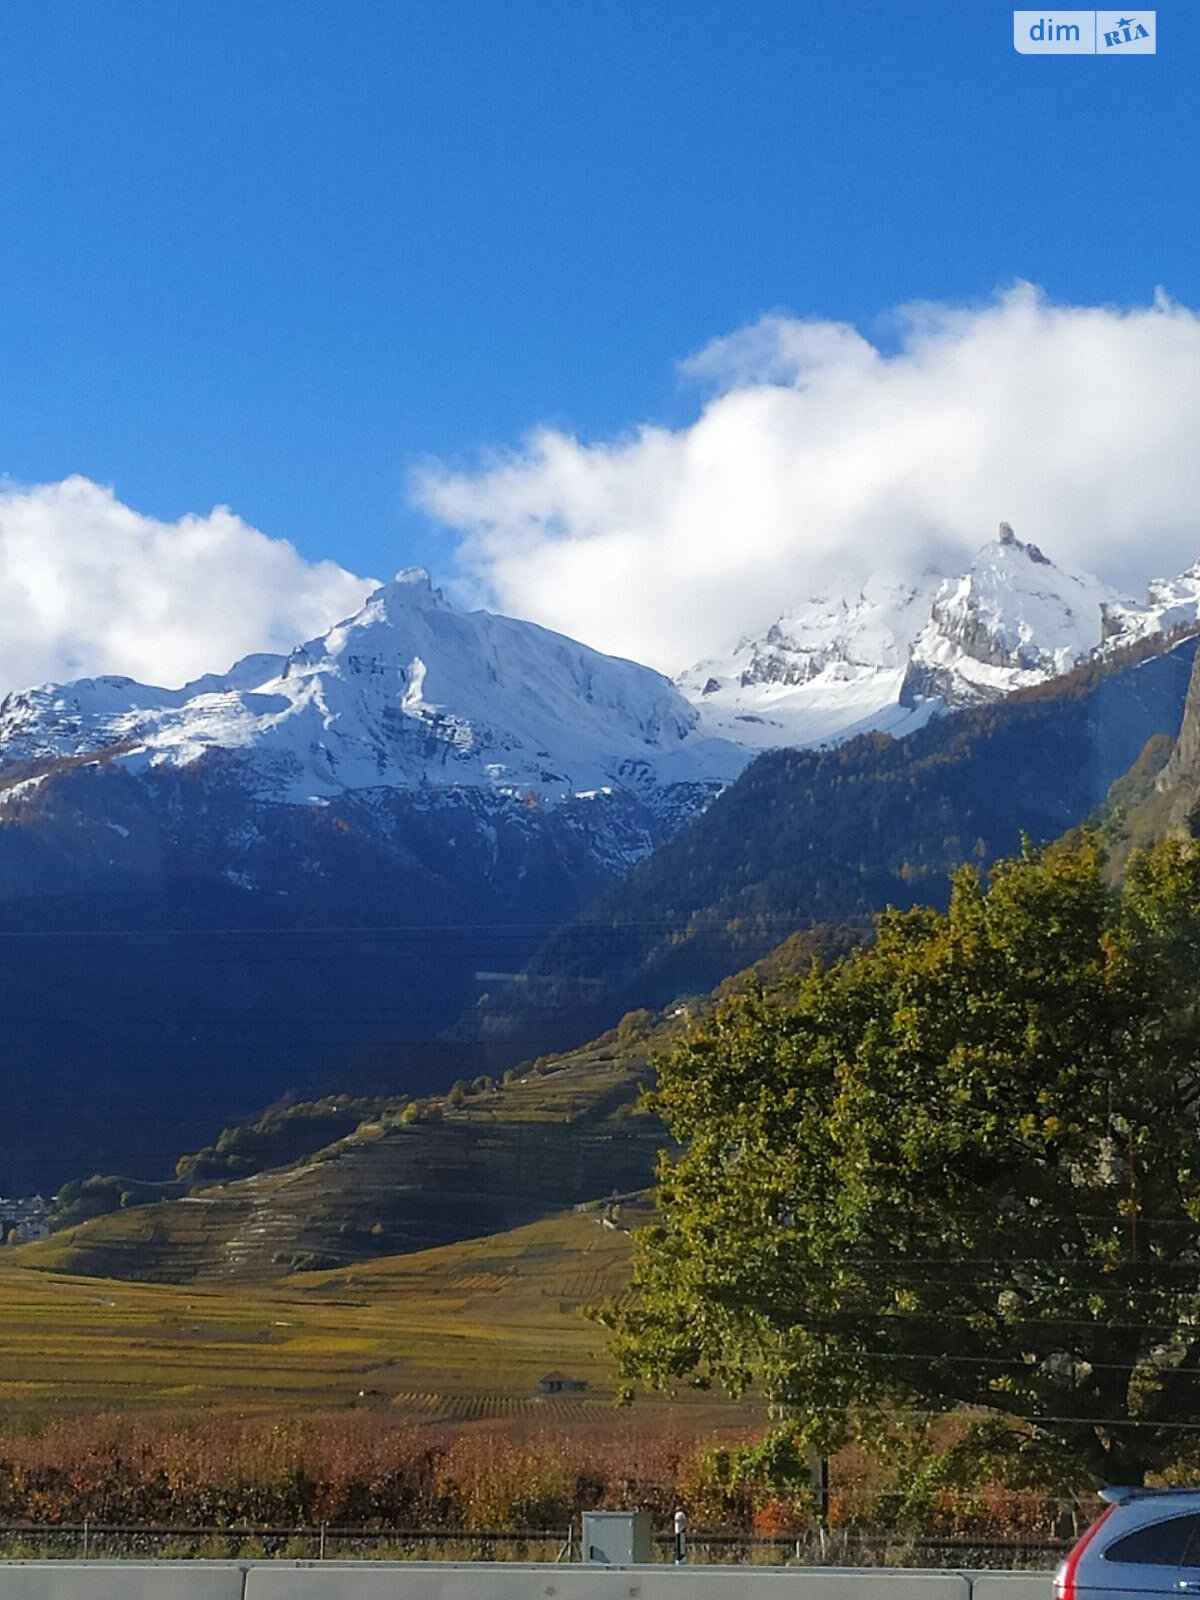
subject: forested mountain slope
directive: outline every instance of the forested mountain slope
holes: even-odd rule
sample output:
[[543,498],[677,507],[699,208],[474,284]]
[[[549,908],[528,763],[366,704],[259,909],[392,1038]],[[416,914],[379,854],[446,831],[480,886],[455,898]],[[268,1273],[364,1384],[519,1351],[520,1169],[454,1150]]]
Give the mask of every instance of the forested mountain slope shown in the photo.
[[500,1036],[511,1022],[529,1031],[535,1006],[562,1035],[578,1024],[585,1029],[634,1006],[660,1006],[676,995],[706,990],[725,973],[756,958],[794,928],[847,921],[868,929],[871,915],[886,906],[945,902],[949,874],[962,862],[986,863],[1019,849],[1022,835],[1049,841],[1089,816],[1154,737],[1174,737],[1180,726],[1196,642],[1187,637],[1159,647],[1152,641],[991,705],[934,722],[902,740],[871,733],[835,749],[775,751],[762,755],[702,816],[592,903],[581,918],[550,940],[535,959],[524,991],[492,1001],[488,1021]]

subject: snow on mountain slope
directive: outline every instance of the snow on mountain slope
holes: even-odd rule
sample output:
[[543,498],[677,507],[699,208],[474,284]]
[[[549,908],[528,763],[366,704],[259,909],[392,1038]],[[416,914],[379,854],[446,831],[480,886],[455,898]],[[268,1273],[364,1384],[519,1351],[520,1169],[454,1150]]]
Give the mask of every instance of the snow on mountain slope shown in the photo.
[[285,657],[256,656],[172,692],[110,677],[11,693],[0,705],[0,752],[7,761],[32,761],[112,750],[126,770],[191,765],[212,751],[234,752],[263,796],[299,803],[366,788],[431,789],[464,786],[552,802],[572,796],[623,788],[648,801],[680,784],[714,787],[736,775],[747,759],[745,752],[699,728],[698,714],[668,681],[648,668],[599,653],[539,626],[482,611],[463,613],[450,608],[423,569],[412,569],[372,595],[360,612]]
[[374,788],[431,794],[453,787],[547,803],[616,791],[636,797],[676,824],[763,748],[836,742],[873,728],[903,735],[947,709],[984,702],[1063,672],[1084,658],[1200,616],[1200,563],[1178,578],[1152,583],[1144,604],[1120,597],[1099,579],[1058,566],[1003,525],[961,577],[876,575],[855,594],[825,592],[784,613],[761,637],[744,640],[728,658],[701,662],[672,684],[648,668],[610,657],[528,622],[450,607],[422,569],[405,572],[371,596],[359,613],[285,656],[257,655],[172,691],[111,676],[20,691],[0,702],[0,761],[27,763],[106,752],[127,771],[192,765],[220,751],[233,758],[240,779],[262,798],[301,803]]
[[855,595],[823,594],[785,613],[762,637],[743,641],[729,658],[704,661],[677,679],[712,733],[758,748],[832,743],[873,728],[901,736],[945,710],[982,703],[1062,673],[1098,651],[1112,649],[1200,617],[1200,563],[1176,579],[1153,582],[1143,604],[1122,597],[1095,576],[1058,566],[1002,522],[997,538],[984,546],[965,574],[947,579],[928,571],[913,582],[878,576]]
[[1169,631],[1178,626],[1194,623],[1200,615],[1200,561],[1175,578],[1151,581],[1147,589],[1145,602],[1136,603],[1126,602],[1105,608],[1105,648],[1117,648],[1154,633]]
[[756,748],[823,742],[871,727],[904,733],[928,719],[929,710],[900,707],[899,697],[912,644],[926,620],[942,575],[929,570],[914,582],[881,575],[872,578],[858,594],[843,596],[828,590],[784,614],[760,639],[744,640],[729,659],[703,661],[677,679],[680,687],[699,709],[706,725],[714,733]]

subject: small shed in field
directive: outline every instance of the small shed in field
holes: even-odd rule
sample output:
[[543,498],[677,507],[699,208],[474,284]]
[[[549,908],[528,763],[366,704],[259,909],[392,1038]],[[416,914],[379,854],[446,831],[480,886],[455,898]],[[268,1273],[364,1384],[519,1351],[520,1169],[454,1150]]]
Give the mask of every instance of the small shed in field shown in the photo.
[[567,1393],[577,1393],[585,1391],[587,1387],[586,1381],[560,1372],[552,1372],[539,1379],[537,1387],[539,1395],[545,1396]]

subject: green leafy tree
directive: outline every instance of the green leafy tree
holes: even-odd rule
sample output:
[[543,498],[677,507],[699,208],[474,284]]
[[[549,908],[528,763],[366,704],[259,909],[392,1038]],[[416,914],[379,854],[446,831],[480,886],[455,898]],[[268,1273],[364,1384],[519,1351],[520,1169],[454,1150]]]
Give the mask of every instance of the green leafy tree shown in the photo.
[[973,868],[956,875],[949,910],[885,914],[875,942],[779,996],[733,995],[664,1064],[656,1102],[683,1151],[661,1167],[661,1224],[639,1236],[631,1305],[608,1313],[626,1375],[660,1384],[719,1381],[734,1392],[755,1383],[799,1436],[828,1447],[844,1434],[848,1419],[981,1408],[990,1449],[1002,1424],[1043,1466],[1049,1453],[1065,1478],[1132,1482],[1180,1457],[1200,1412],[1200,846],[1173,840],[1133,859],[1121,887],[1111,884],[1100,845],[1092,838],[997,865],[986,892]]

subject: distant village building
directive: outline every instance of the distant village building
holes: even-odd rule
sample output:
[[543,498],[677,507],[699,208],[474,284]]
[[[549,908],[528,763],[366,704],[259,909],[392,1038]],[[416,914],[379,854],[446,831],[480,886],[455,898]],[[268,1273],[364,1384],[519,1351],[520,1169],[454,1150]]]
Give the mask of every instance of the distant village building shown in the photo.
[[539,1379],[537,1387],[540,1396],[584,1392],[587,1388],[587,1382],[560,1372],[552,1372]]
[[0,1243],[12,1237],[13,1242],[22,1243],[47,1237],[50,1231],[48,1220],[49,1205],[41,1195],[19,1199],[0,1197]]

